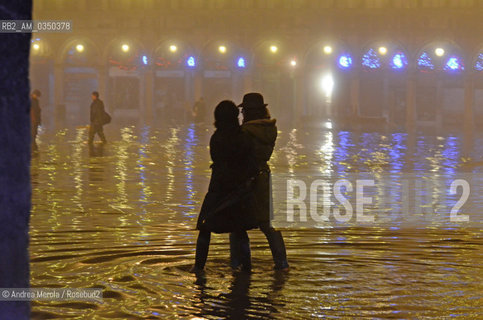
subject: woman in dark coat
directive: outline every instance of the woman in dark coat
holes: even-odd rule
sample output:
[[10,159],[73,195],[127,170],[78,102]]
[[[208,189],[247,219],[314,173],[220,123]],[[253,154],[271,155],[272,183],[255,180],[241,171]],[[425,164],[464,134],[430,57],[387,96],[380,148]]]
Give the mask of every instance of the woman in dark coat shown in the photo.
[[[243,97],[243,101],[241,105],[243,117],[242,131],[248,135],[254,146],[254,150],[257,166],[259,172],[254,182],[255,196],[257,205],[256,216],[257,223],[260,229],[265,235],[268,241],[272,254],[276,270],[286,270],[289,266],[287,261],[286,250],[283,238],[281,232],[276,230],[271,226],[272,214],[273,210],[272,206],[271,189],[271,174],[268,162],[272,154],[277,136],[276,120],[272,119],[261,94],[257,93],[248,93]],[[234,267],[241,262],[235,251],[232,251],[232,258],[231,265]],[[232,244],[238,242],[237,238],[234,236],[230,238]]]
[[240,257],[243,270],[249,271],[251,266],[249,241],[246,230],[256,227],[256,222],[253,209],[249,208],[253,206],[254,199],[250,191],[254,177],[258,173],[252,142],[242,131],[238,121],[239,110],[233,102],[225,100],[219,103],[215,110],[215,124],[216,130],[210,140],[210,154],[213,162],[211,166],[212,173],[208,191],[206,195],[198,218],[197,227],[200,231],[197,242],[195,263],[192,272],[201,272],[204,268],[208,254],[211,232],[220,233],[232,232],[232,236],[236,241],[236,247],[231,247]]

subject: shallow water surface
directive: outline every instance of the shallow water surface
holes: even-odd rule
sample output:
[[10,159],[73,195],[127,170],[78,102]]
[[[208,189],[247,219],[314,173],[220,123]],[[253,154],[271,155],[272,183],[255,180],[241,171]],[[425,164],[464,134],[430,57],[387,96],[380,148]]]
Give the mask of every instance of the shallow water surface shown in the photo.
[[[36,301],[32,303],[32,318],[89,319],[246,319],[250,318],[271,319],[354,318],[457,318],[474,319],[482,317],[481,224],[456,225],[443,221],[422,226],[395,226],[390,223],[364,226],[356,224],[318,225],[307,227],[284,225],[282,229],[291,267],[288,273],[274,272],[267,243],[260,231],[250,231],[254,274],[232,273],[228,265],[229,252],[226,235],[213,235],[205,276],[198,278],[188,272],[193,262],[197,232],[194,228],[198,211],[209,182],[209,151],[207,147],[212,128],[208,126],[188,124],[159,127],[105,127],[109,143],[88,148],[86,128],[75,128],[44,132],[39,137],[39,153],[32,158],[33,202],[30,233],[31,283],[33,287],[103,287],[103,301],[98,303],[69,301],[56,302]],[[411,173],[456,175],[460,172],[477,176],[481,171],[483,136],[476,134],[469,142],[457,134],[413,134],[314,128],[302,130],[281,128],[271,164],[274,176],[275,215],[283,214],[282,204],[283,176],[331,175],[336,176],[357,172]],[[479,206],[474,213],[481,214]]]

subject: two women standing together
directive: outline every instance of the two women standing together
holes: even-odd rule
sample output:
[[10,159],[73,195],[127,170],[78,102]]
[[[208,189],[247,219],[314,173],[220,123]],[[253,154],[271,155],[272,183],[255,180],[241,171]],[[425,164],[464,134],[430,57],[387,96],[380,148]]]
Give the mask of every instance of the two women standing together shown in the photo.
[[[270,169],[267,163],[272,154],[277,136],[276,120],[272,119],[261,94],[257,93],[249,93],[244,96],[243,101],[238,107],[231,101],[226,100],[219,103],[214,112],[216,130],[210,140],[210,153],[212,161],[212,173],[208,191],[205,197],[198,219],[197,228],[200,232],[197,240],[195,264],[192,271],[201,272],[204,268],[208,255],[211,233],[230,233],[230,253],[231,267],[249,272],[251,268],[251,257],[249,239],[246,230],[258,228],[265,234],[271,250],[276,270],[286,270],[289,266],[287,261],[285,245],[280,231],[275,230],[271,225],[272,206],[271,191],[271,178]],[[243,123],[240,127],[238,118],[240,106],[243,117]]]

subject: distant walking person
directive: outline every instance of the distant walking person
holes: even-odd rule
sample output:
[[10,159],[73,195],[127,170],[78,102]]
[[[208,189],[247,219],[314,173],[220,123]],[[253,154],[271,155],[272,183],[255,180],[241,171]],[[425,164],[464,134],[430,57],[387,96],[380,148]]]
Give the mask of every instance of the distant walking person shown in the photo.
[[31,107],[30,111],[31,123],[31,144],[32,150],[38,150],[38,145],[37,147],[36,139],[38,132],[38,126],[41,125],[41,111],[39,103],[39,97],[41,96],[41,92],[36,89],[32,92],[31,97]]
[[105,111],[104,105],[103,101],[99,99],[99,93],[95,90],[92,94],[92,102],[90,108],[90,119],[89,138],[88,143],[92,144],[96,133],[98,135],[103,143],[107,143],[103,130],[103,125],[111,121],[106,121],[106,115],[110,118]]
[[[289,266],[287,260],[286,250],[283,238],[281,232],[276,230],[271,226],[272,212],[271,181],[271,171],[268,162],[272,154],[277,136],[276,120],[272,119],[265,103],[263,97],[260,93],[249,93],[244,95],[243,102],[238,106],[242,108],[243,120],[242,131],[250,137],[254,145],[254,152],[259,173],[256,177],[255,184],[255,194],[257,206],[256,215],[258,225],[260,229],[265,235],[268,241],[272,254],[276,270],[287,270]],[[231,267],[236,268],[242,263],[237,257],[237,251],[231,250]],[[238,247],[235,242],[239,241],[238,238],[230,234],[231,247],[234,248]]]
[[195,120],[195,122],[201,122],[205,121],[206,113],[206,105],[204,100],[202,96],[194,105],[193,108],[193,113]]

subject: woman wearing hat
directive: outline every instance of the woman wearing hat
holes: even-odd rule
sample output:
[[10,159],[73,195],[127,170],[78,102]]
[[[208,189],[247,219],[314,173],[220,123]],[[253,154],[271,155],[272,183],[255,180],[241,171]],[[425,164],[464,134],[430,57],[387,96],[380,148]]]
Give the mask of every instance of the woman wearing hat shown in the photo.
[[211,235],[212,232],[219,233],[230,233],[234,241],[230,249],[236,253],[242,270],[251,271],[251,262],[249,242],[246,230],[256,228],[257,224],[254,214],[254,204],[253,183],[254,177],[258,172],[252,143],[248,136],[242,132],[238,119],[239,109],[232,101],[225,100],[219,103],[214,112],[216,130],[210,140],[210,154],[213,162],[211,166],[212,172],[209,187],[198,218],[197,227],[200,231],[197,239],[195,264],[191,271],[197,273],[203,270],[207,259]]
[[[257,205],[257,209],[255,213],[258,226],[265,235],[268,241],[272,254],[276,270],[286,270],[289,266],[287,260],[285,245],[281,232],[276,230],[271,226],[272,210],[271,183],[271,177],[270,168],[268,162],[272,154],[277,136],[276,120],[271,118],[267,106],[264,102],[263,97],[260,93],[249,93],[244,95],[242,104],[238,106],[242,108],[243,118],[242,131],[248,135],[254,146],[254,150],[257,166],[259,173],[254,181],[255,195]],[[237,267],[240,263],[236,251],[232,250],[231,255],[232,259],[231,263],[232,267]],[[232,244],[237,241],[236,236],[230,236],[232,247],[236,248],[237,246]]]

